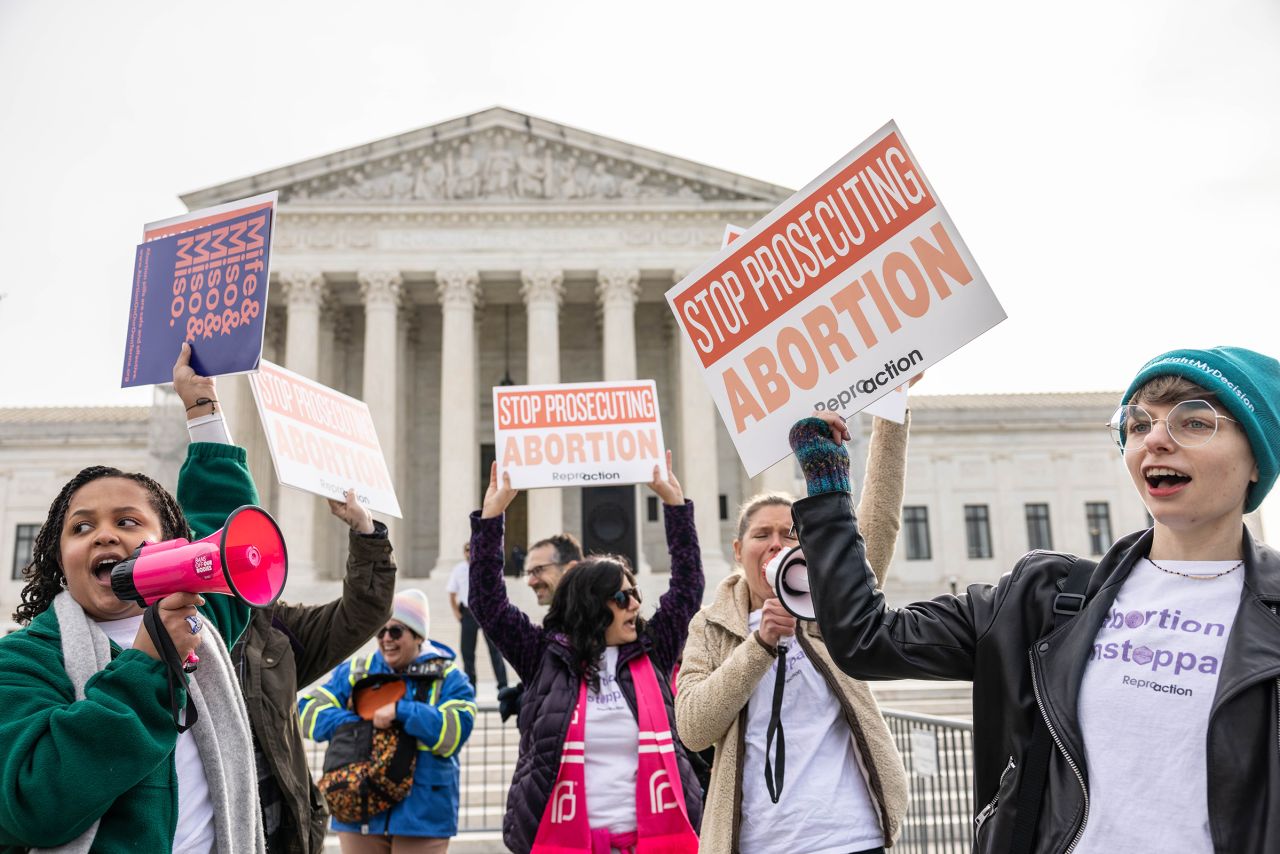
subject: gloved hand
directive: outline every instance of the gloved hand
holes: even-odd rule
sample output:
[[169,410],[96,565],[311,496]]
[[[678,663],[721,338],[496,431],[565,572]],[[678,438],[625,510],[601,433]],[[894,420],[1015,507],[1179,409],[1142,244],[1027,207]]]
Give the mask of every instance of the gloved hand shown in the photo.
[[504,687],[498,691],[498,703],[501,720],[504,722],[514,715],[518,717],[522,702],[524,687],[523,682],[513,686]]
[[789,441],[805,477],[809,495],[840,491],[850,492],[850,460],[848,452],[843,443],[837,443],[832,439],[830,426],[820,418],[808,417],[797,422],[790,431]]

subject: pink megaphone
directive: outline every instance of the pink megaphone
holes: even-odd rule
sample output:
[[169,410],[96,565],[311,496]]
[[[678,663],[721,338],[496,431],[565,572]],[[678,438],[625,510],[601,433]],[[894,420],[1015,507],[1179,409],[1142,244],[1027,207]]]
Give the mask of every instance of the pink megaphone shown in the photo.
[[234,596],[251,607],[261,608],[273,604],[282,593],[287,577],[287,550],[279,528],[269,513],[257,506],[247,505],[234,510],[221,530],[194,542],[182,538],[141,546],[132,556],[116,565],[111,572],[111,588],[119,599],[149,605],[174,592],[215,593]]

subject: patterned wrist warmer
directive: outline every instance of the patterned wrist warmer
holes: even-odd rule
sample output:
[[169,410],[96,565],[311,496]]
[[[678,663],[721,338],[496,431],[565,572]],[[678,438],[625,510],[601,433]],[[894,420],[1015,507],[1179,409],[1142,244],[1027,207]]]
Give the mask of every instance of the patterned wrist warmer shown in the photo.
[[830,428],[822,419],[810,417],[798,421],[790,431],[789,441],[805,477],[809,496],[830,492],[850,492],[849,468],[850,462],[848,451],[842,443],[836,443],[831,439]]

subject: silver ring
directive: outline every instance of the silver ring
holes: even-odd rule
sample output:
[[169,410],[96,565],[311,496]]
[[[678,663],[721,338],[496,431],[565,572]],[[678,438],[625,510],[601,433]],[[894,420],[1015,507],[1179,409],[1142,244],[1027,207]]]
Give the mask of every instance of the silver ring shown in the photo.
[[194,615],[188,615],[185,618],[190,628],[190,633],[193,635],[197,634],[201,631],[202,623],[199,617]]

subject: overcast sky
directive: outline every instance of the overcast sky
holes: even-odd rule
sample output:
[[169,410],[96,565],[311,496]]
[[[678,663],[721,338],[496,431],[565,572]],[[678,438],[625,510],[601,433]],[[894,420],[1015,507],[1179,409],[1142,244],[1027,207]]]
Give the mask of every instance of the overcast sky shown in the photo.
[[1163,0],[1060,3],[900,2],[767,3],[345,2],[102,3],[0,0],[0,363],[0,405],[146,403],[148,391],[118,389],[134,248],[142,223],[184,212],[179,194],[499,105],[779,184],[800,187],[892,117],[896,120],[1008,313],[1009,320],[932,371],[920,393],[1120,389],[1147,357],[1176,346],[1234,343],[1280,354],[1276,291],[1280,258],[1280,3]]

